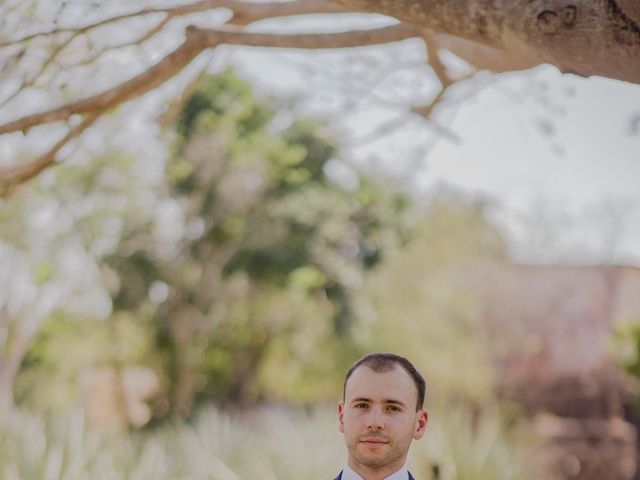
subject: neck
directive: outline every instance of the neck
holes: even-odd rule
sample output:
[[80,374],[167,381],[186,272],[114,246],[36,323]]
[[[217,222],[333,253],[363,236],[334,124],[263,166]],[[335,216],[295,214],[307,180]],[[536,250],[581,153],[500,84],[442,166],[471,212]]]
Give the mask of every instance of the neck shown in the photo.
[[402,469],[404,466],[405,458],[404,458],[397,462],[377,468],[370,467],[356,463],[349,459],[347,463],[350,468],[365,480],[383,480]]

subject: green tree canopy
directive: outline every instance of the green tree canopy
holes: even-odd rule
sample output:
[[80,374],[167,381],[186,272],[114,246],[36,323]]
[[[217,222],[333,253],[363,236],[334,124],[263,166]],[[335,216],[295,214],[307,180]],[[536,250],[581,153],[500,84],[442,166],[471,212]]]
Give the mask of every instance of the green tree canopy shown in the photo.
[[[390,191],[380,182],[351,170],[358,182],[353,192],[343,189],[327,175],[327,164],[342,161],[336,141],[317,120],[295,118],[285,109],[275,110],[274,105],[257,99],[247,84],[230,72],[206,78],[185,104],[177,120],[173,154],[167,168],[166,197],[154,221],[128,230],[119,250],[106,262],[119,279],[114,296],[114,308],[145,318],[157,326],[157,346],[163,353],[162,367],[169,387],[168,398],[172,410],[187,413],[195,399],[244,402],[266,397],[304,400],[333,395],[336,369],[342,370],[353,313],[353,295],[360,287],[365,272],[376,265],[404,234],[403,221],[410,202],[404,195]],[[304,382],[304,376],[314,374],[314,382]],[[166,211],[172,219],[162,218],[162,211]]]

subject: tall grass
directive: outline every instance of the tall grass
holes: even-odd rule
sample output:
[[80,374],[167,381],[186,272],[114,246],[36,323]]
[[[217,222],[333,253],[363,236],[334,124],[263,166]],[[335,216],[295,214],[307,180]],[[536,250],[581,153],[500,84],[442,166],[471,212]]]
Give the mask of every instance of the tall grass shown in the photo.
[[[311,413],[295,413],[274,409],[235,416],[221,412],[213,408],[206,408],[193,421],[168,424],[153,431],[129,433],[98,433],[91,430],[80,411],[50,420],[27,412],[18,412],[7,421],[0,432],[0,477],[4,480],[118,480],[233,480],[248,479],[271,480],[310,480],[333,479],[345,460],[345,450],[333,410],[319,409]],[[410,466],[419,480],[526,480],[533,477],[527,469],[512,430],[507,431],[502,416],[493,409],[473,418],[463,411],[454,410],[445,412],[435,412],[426,437],[412,447]]]

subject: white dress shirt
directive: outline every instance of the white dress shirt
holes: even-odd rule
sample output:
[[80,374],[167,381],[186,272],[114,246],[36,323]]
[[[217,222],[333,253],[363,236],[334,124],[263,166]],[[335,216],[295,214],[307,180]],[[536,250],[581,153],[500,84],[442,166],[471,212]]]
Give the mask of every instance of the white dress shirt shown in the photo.
[[[354,471],[347,465],[343,468],[341,480],[364,480],[361,476]],[[383,480],[408,480],[409,478],[408,471],[406,467],[402,467],[401,469],[389,476]]]

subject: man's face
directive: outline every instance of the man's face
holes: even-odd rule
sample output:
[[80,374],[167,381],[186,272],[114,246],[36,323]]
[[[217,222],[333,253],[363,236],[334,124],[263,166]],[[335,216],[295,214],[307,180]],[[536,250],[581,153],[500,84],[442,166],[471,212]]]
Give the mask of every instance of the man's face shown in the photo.
[[348,453],[348,462],[350,467],[360,474],[374,471],[379,472],[392,473],[404,466],[411,441],[423,437],[428,417],[427,410],[416,410],[418,392],[411,376],[399,366],[390,371],[378,373],[364,365],[359,367],[353,372],[346,385],[345,400],[338,403],[339,429],[344,435]]

